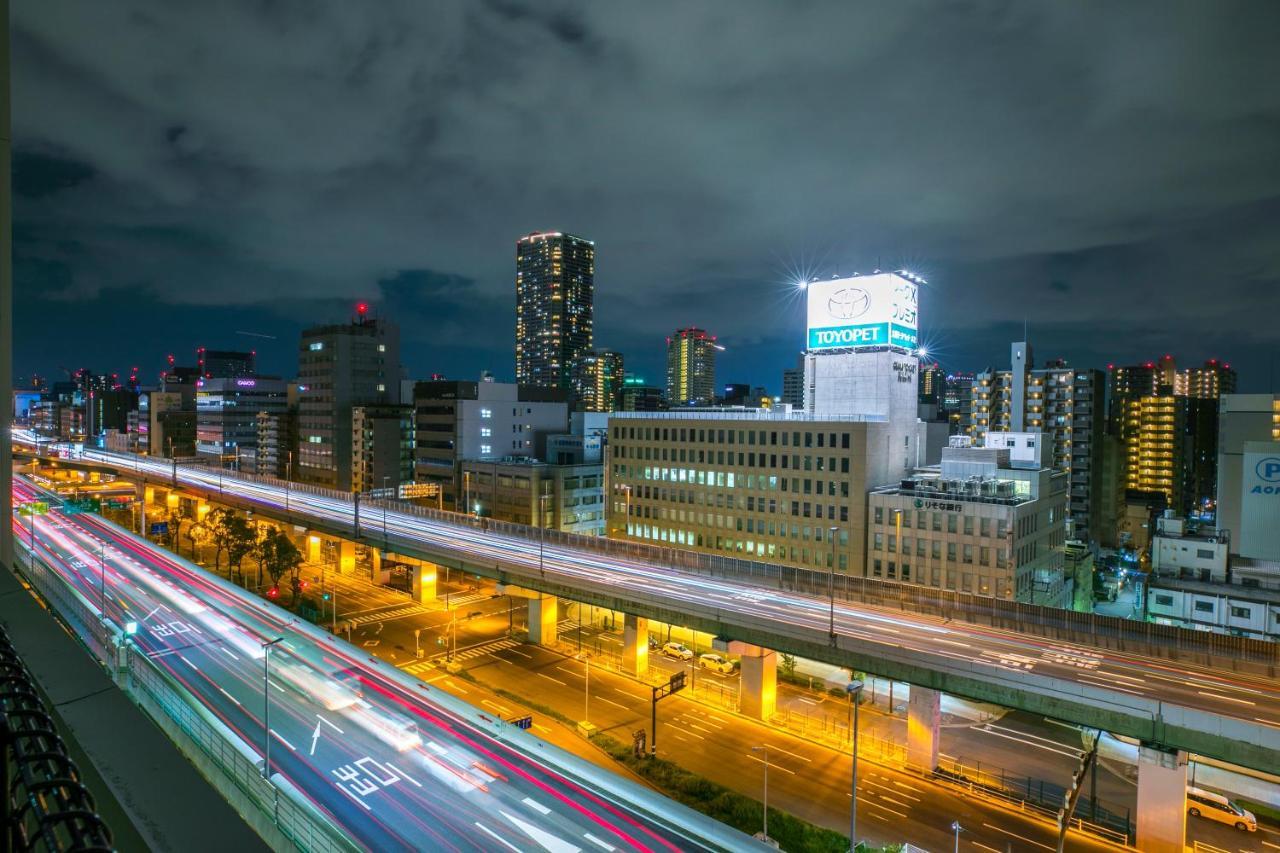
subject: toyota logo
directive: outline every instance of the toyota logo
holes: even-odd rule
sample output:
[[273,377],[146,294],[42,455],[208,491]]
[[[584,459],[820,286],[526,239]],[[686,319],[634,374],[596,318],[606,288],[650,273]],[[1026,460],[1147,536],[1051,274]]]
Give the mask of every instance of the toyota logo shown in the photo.
[[843,320],[854,319],[866,313],[870,307],[870,298],[868,293],[861,288],[849,287],[837,291],[828,299],[828,310],[831,317]]

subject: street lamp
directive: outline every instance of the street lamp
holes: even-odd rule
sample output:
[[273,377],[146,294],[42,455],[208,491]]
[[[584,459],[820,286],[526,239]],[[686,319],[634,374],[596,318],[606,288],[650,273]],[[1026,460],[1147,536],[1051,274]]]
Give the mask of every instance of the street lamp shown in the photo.
[[763,753],[764,774],[763,779],[763,825],[759,840],[763,841],[767,843],[769,840],[768,829],[768,793],[769,745],[764,745],[751,747],[752,751],[758,751]]
[[860,703],[860,695],[864,685],[862,681],[856,680],[847,684],[846,690],[849,695],[852,715],[851,783],[850,845],[850,851],[854,850],[857,845],[857,802],[856,798],[858,774],[858,707]]
[[271,648],[284,640],[283,636],[261,643],[264,651],[264,750],[263,779],[270,781],[270,768],[269,764],[270,740],[269,711],[270,707],[269,692],[269,657]]
[[836,644],[836,633],[834,627],[834,613],[835,609],[834,604],[834,583],[836,560],[836,534],[839,529],[838,526],[830,526],[829,533],[831,545],[831,559],[829,579],[830,613],[829,634],[830,644],[834,647]]
[[955,839],[954,846],[954,850],[958,853],[959,847],[959,835],[964,829],[958,821],[953,821],[950,827],[954,833]]

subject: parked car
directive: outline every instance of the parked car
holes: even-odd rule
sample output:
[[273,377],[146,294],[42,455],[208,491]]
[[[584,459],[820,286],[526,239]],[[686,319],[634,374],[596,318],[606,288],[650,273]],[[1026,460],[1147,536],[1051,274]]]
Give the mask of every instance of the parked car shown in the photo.
[[721,655],[713,653],[709,653],[699,656],[699,667],[723,674],[730,674],[734,672],[737,667],[737,662],[726,658]]
[[691,660],[694,656],[693,651],[680,643],[672,641],[666,643],[662,646],[661,653],[668,657],[684,661]]
[[1242,831],[1252,832],[1257,830],[1256,817],[1233,801],[1219,794],[1194,787],[1187,787],[1187,814],[1194,817],[1202,817],[1233,826]]

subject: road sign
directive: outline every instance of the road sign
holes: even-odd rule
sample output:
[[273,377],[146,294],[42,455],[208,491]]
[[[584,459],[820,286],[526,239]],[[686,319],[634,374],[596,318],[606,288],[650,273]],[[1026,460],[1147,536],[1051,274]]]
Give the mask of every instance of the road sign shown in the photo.
[[29,501],[18,505],[18,514],[26,516],[46,514],[49,509],[49,505],[47,501]]
[[150,525],[150,531],[151,535],[160,536],[167,535],[169,531],[169,527],[168,522],[155,522]]
[[653,688],[653,698],[655,702],[660,699],[679,692],[685,688],[685,683],[687,672],[683,670],[673,675],[672,675],[667,684],[658,686]]
[[79,498],[64,500],[63,511],[67,514],[78,514],[88,512],[99,512],[101,508],[101,501],[97,498]]
[[511,721],[512,725],[523,730],[527,730],[531,728],[533,719],[531,715],[528,715]]
[[435,483],[405,483],[398,486],[398,493],[400,498],[405,499],[424,497],[436,497],[440,489],[440,485]]

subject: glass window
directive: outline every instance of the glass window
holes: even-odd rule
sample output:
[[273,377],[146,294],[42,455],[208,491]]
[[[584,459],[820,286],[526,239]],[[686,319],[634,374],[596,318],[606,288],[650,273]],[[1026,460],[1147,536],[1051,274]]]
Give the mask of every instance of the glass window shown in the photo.
[[1208,601],[1196,601],[1194,607],[1197,612],[1212,613],[1214,612],[1214,602]]
[[953,514],[948,514],[947,519],[947,532],[953,534],[957,532],[957,517]]
[[980,519],[980,535],[985,538],[989,538],[991,534],[991,519],[985,517]]
[[875,524],[883,524],[883,507],[878,506],[875,507],[873,512]]
[[875,533],[873,537],[873,549],[878,551],[883,549],[883,533]]
[[970,516],[964,516],[963,531],[965,535],[972,535],[974,531],[973,518]]

